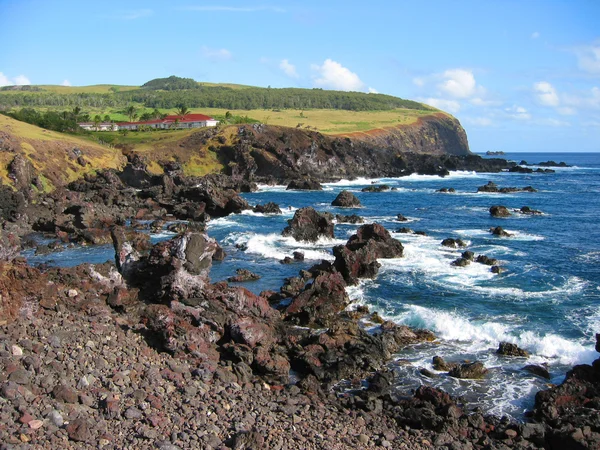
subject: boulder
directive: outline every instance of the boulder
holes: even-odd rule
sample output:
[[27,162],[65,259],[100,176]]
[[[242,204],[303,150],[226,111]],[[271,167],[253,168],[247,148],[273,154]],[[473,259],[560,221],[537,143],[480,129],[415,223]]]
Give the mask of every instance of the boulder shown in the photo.
[[471,262],[471,261],[465,258],[462,257],[455,260],[450,264],[453,266],[460,267],[464,267],[468,266]]
[[349,239],[345,246],[338,246],[334,247],[333,252],[336,258],[334,264],[335,268],[341,273],[348,284],[357,284],[359,278],[373,278],[377,273],[380,265],[376,260],[380,258],[395,258],[403,256],[403,245],[397,240],[392,238],[387,230],[379,224],[369,224],[361,226],[358,230],[356,234]]
[[308,179],[302,180],[292,180],[287,186],[286,190],[314,190],[319,191],[323,190],[323,189],[320,183],[314,180]]
[[270,214],[282,214],[282,212],[278,204],[277,204],[273,202],[269,202],[263,205],[259,204],[257,204],[253,209],[253,211],[257,213]]
[[512,235],[499,226],[495,227],[493,227],[489,230],[493,235],[501,237],[511,237]]
[[445,361],[442,357],[438,356],[434,356],[432,362],[432,363],[434,370],[441,371],[449,371],[455,368],[460,364],[456,363],[449,363]]
[[474,259],[474,253],[471,251],[464,251],[461,256],[465,259],[471,261],[475,260]]
[[496,352],[498,354],[506,356],[523,357],[528,357],[530,353],[520,348],[515,344],[510,343],[506,342],[501,342]]
[[551,378],[548,370],[546,366],[540,365],[528,365],[522,368],[522,370],[529,372],[542,378],[544,378],[549,380]]
[[324,272],[316,276],[313,282],[309,284],[297,295],[292,300],[289,306],[284,310],[284,319],[303,326],[311,325],[327,326],[343,309],[347,307],[350,301],[345,289],[346,285],[341,274],[336,272],[332,273]]
[[335,218],[338,223],[344,223],[357,224],[364,223],[364,219],[361,217],[355,214],[349,215],[344,215],[336,214]]
[[509,210],[505,206],[497,205],[496,205],[491,207],[489,211],[492,216],[495,217],[499,218],[503,218],[511,216],[511,214]]
[[518,212],[522,213],[520,214],[533,215],[539,215],[543,214],[541,211],[537,210],[535,210],[527,206],[522,206]]
[[390,187],[387,185],[371,185],[373,186],[369,186],[362,189],[361,192],[374,192],[378,193],[383,192],[390,190]]
[[455,378],[468,379],[480,379],[484,377],[488,371],[481,362],[475,362],[469,363],[462,364],[452,369],[448,373],[448,375]]
[[453,248],[457,248],[466,247],[466,243],[460,239],[449,238],[445,238],[441,243],[442,246]]
[[409,220],[404,216],[405,215],[400,214],[398,214],[396,220],[400,221],[401,222],[405,222]]
[[484,255],[478,255],[475,261],[478,263],[490,266],[494,266],[498,263],[497,259],[493,258],[489,258],[488,256]]
[[360,207],[361,204],[358,198],[353,194],[346,190],[342,190],[338,195],[331,204],[332,206],[345,207]]
[[290,236],[299,241],[316,242],[320,237],[330,238],[334,238],[334,226],[331,220],[325,215],[316,211],[311,206],[297,210],[293,218],[288,221],[288,227],[285,228],[282,233],[283,236]]
[[230,277],[226,280],[229,282],[242,282],[253,281],[257,280],[261,278],[261,276],[254,273],[248,270],[240,268],[236,270],[236,276]]

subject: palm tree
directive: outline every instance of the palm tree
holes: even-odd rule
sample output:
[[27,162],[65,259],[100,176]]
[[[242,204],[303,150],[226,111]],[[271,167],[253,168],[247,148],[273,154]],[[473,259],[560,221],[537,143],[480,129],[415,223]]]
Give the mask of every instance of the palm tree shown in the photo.
[[95,131],[100,131],[99,126],[99,125],[102,121],[102,119],[100,115],[96,115],[93,120]]
[[72,114],[75,121],[76,122],[78,122],[78,119],[82,112],[81,108],[78,106],[77,106],[73,108]]
[[182,119],[191,112],[185,105],[180,105],[176,111],[176,114],[180,116]]
[[130,120],[130,122],[133,122],[135,118],[137,118],[136,108],[132,105],[125,110],[125,112],[128,116]]

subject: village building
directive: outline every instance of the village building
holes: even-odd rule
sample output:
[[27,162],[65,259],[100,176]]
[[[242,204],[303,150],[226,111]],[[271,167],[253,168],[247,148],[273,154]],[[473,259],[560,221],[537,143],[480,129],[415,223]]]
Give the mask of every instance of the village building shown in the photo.
[[188,114],[184,116],[178,115],[169,115],[162,119],[156,119],[147,121],[131,122],[105,123],[96,124],[88,122],[77,124],[82,128],[89,131],[107,131],[130,130],[134,131],[142,128],[161,129],[183,129],[209,127],[215,127],[220,121],[202,114]]
[[85,130],[90,131],[118,131],[119,128],[117,124],[110,122],[103,122],[97,124],[93,122],[85,122],[77,124]]

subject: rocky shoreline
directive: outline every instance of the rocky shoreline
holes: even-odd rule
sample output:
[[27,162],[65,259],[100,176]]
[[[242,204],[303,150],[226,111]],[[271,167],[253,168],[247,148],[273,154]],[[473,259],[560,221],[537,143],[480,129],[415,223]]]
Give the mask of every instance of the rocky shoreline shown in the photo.
[[[278,292],[253,293],[225,282],[210,283],[211,261],[227,257],[216,241],[203,230],[207,220],[251,208],[239,193],[255,189],[254,182],[287,182],[289,177],[304,181],[291,169],[281,172],[281,178],[264,177],[256,172],[194,178],[184,177],[177,163],[164,163],[164,176],[150,175],[140,157],[132,154],[123,172],[103,171],[41,197],[28,188],[17,192],[2,186],[0,205],[2,211],[0,291],[0,448],[273,448],[375,448],[440,449],[497,448],[600,448],[600,358],[591,366],[575,366],[561,385],[539,393],[525,424],[483,415],[476,405],[467,405],[439,390],[422,385],[411,398],[399,397],[393,387],[394,374],[386,365],[394,353],[412,344],[436,339],[430,332],[387,323],[363,308],[350,310],[346,287],[378,274],[378,259],[402,257],[404,247],[378,224],[362,225],[346,244],[332,249],[336,261],[319,263],[287,280]],[[113,243],[116,263],[69,268],[31,267],[19,257],[23,243],[37,246],[39,251],[53,251],[49,244],[35,244],[26,236],[33,231],[54,235],[59,245]],[[299,209],[283,233],[306,242],[333,235],[333,217],[310,208]],[[482,163],[467,156],[417,156],[414,161],[425,161],[420,172],[455,170],[458,160],[469,170]],[[175,220],[176,238],[152,246],[140,227],[159,228]],[[483,370],[472,365],[447,369],[457,377],[472,377]],[[14,175],[26,186],[32,186],[33,171],[26,167]],[[314,181],[330,181],[328,170],[315,173]],[[375,332],[366,332],[360,321],[378,325]],[[277,213],[278,205],[264,205],[266,212]],[[354,199],[346,197],[341,203],[356,207]]]

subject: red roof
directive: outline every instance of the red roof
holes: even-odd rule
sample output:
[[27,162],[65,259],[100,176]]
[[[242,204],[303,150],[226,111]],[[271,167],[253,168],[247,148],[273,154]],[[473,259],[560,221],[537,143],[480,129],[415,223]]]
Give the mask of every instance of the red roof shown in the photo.
[[208,116],[201,114],[188,114],[184,116],[178,115],[169,115],[164,118],[166,119],[158,119],[146,121],[134,122],[119,122],[118,125],[143,125],[161,123],[169,124],[178,121],[181,123],[209,121],[215,120]]

